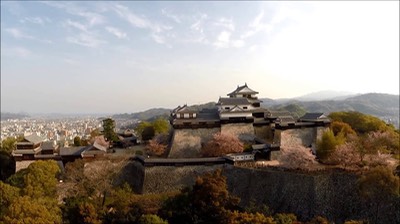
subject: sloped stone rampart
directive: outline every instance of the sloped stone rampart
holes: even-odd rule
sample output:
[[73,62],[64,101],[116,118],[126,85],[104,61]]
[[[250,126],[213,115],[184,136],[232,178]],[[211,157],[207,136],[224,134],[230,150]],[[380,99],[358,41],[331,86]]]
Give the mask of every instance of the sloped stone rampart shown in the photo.
[[310,146],[316,142],[316,128],[304,128],[300,129],[292,129],[281,131],[280,142],[282,147],[290,146],[295,145],[302,145],[306,147]]
[[[358,193],[357,184],[358,175],[339,170],[320,171],[311,173],[304,173],[293,171],[284,171],[269,169],[252,169],[236,167],[229,165],[218,165],[214,166],[161,167],[146,167],[143,188],[143,193],[156,193],[179,190],[186,186],[192,186],[197,176],[205,172],[212,171],[218,168],[223,168],[223,173],[227,178],[228,189],[233,194],[241,197],[241,206],[246,206],[252,201],[259,205],[265,204],[276,212],[295,213],[302,220],[309,220],[318,215],[323,216],[336,223],[342,223],[347,220],[356,219],[371,218],[374,214],[374,210],[364,202],[361,199]],[[400,200],[394,200],[392,204],[383,207],[384,214],[381,215],[378,223],[400,223],[400,213],[397,209],[400,204]]]
[[187,186],[192,186],[195,182],[196,177],[201,175],[206,172],[211,172],[218,168],[222,168],[228,165],[214,165],[212,166],[188,166],[180,167],[166,166],[146,167],[145,171],[143,187],[143,193],[160,193],[173,191],[180,190]]
[[200,157],[201,146],[205,144],[212,139],[213,134],[221,132],[221,128],[200,128],[198,129],[178,129],[174,130],[174,135],[172,141],[170,152],[168,157],[173,158],[183,158]]
[[254,138],[255,133],[254,128],[252,123],[233,123],[229,124],[225,124],[221,125],[221,133],[224,134],[228,134],[236,136],[242,141],[246,142],[249,141],[249,142],[253,140]]
[[271,127],[269,125],[266,125],[262,126],[254,126],[254,130],[255,134],[256,137],[260,138],[269,143],[271,143],[273,142],[274,134]]

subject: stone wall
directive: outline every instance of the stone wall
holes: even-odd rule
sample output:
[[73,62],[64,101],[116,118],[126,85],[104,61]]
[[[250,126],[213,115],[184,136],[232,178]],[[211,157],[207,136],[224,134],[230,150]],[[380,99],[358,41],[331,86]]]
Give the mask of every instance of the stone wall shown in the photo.
[[270,125],[266,125],[262,126],[254,126],[254,128],[255,136],[264,140],[269,143],[272,143],[274,138],[274,133]]
[[173,158],[187,158],[196,157],[200,156],[201,147],[205,144],[212,139],[213,134],[220,132],[222,130],[219,128],[201,128],[197,129],[175,129],[173,134],[171,148],[168,157]]
[[[236,167],[229,165],[217,165],[215,166],[197,166],[175,167],[150,167],[145,169],[145,176],[143,186],[143,193],[156,193],[181,190],[183,187],[193,185],[195,178],[205,172],[212,171],[218,168],[223,168],[223,173],[227,178],[227,182],[228,188],[231,193],[241,198],[240,206],[245,207],[252,201],[258,205],[265,204],[276,212],[295,213],[302,220],[309,220],[318,215],[323,216],[336,223],[342,223],[347,220],[352,219],[362,219],[367,217],[371,218],[375,214],[372,207],[363,202],[358,194],[357,183],[358,175],[338,170],[321,171],[310,173],[303,173],[292,171],[283,171],[271,169],[252,169]],[[391,204],[385,205],[383,209],[378,223],[400,223],[400,213],[397,209],[400,204],[398,199]]]
[[145,170],[144,180],[143,187],[143,193],[160,193],[180,190],[181,189],[187,186],[191,186],[194,184],[196,177],[202,175],[203,173],[212,171],[218,168],[222,168],[229,165],[215,165],[211,166],[188,166],[180,167],[166,166],[146,167]]
[[303,128],[299,129],[292,129],[281,131],[280,141],[281,147],[284,147],[292,145],[302,145],[306,147],[310,147],[311,145],[316,143],[317,132],[317,128]]
[[242,141],[247,142],[251,142],[254,138],[255,131],[252,123],[232,123],[230,124],[222,124],[221,127],[221,133],[224,134],[228,134],[236,136]]

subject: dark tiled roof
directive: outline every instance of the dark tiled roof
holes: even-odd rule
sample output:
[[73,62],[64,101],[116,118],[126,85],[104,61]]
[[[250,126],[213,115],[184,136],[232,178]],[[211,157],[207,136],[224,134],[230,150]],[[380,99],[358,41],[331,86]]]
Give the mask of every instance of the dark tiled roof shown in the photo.
[[305,115],[298,119],[301,120],[314,120],[324,119],[328,118],[324,116],[323,113],[306,113]]
[[248,105],[252,104],[247,100],[249,99],[241,97],[239,98],[220,98],[217,104],[218,105]]
[[197,111],[191,108],[186,105],[184,105],[184,106],[175,111],[175,113],[187,113],[191,112],[192,113],[196,113]]
[[35,135],[28,135],[30,136],[25,136],[24,139],[34,144],[37,144],[43,142],[44,139],[39,136]]
[[57,148],[57,145],[53,145],[55,144],[52,142],[43,142],[42,145],[42,150],[53,150]]
[[[226,95],[230,96],[233,95],[234,95],[240,92],[246,94],[257,94],[259,93],[251,89],[246,85],[248,84],[246,84],[242,86],[238,86],[237,89],[232,92]],[[244,90],[246,91],[243,91]]]
[[80,156],[82,152],[90,148],[91,147],[93,147],[90,145],[88,146],[79,147],[75,147],[61,148],[60,151],[60,156]]

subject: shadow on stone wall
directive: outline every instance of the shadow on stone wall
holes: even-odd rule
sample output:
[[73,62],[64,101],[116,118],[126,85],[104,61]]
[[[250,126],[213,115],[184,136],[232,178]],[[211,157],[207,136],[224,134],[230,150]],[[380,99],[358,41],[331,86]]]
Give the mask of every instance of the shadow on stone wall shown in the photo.
[[[201,166],[169,167],[146,167],[145,170],[136,165],[127,167],[127,171],[130,169],[137,169],[136,174],[130,174],[128,182],[140,190],[134,192],[149,193],[159,193],[179,190],[186,186],[193,185],[195,178],[205,172],[209,172],[219,168],[223,168],[223,173],[227,178],[228,187],[230,192],[240,197],[242,207],[247,206],[252,199],[258,205],[265,204],[277,212],[295,213],[302,220],[309,220],[318,215],[323,216],[336,223],[342,223],[347,220],[368,218],[373,220],[375,214],[373,209],[362,201],[359,196],[356,183],[358,177],[356,174],[338,170],[322,171],[310,173],[303,173],[292,171],[284,171],[273,169],[251,169],[235,167],[231,165]],[[400,223],[399,200],[398,198],[383,209],[378,223]]]

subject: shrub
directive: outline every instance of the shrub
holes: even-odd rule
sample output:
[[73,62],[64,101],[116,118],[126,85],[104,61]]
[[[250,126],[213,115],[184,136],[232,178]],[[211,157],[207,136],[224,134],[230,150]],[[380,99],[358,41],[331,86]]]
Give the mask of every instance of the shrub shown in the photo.
[[337,146],[344,143],[345,142],[344,133],[339,133],[336,137],[333,132],[333,131],[329,129],[329,130],[323,133],[321,140],[317,140],[317,156],[320,161],[325,163],[329,163],[329,159],[331,155],[334,151],[336,147]]
[[297,221],[297,216],[291,213],[288,214],[284,213],[276,213],[273,218],[276,223],[277,224],[292,224],[292,223]]

